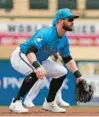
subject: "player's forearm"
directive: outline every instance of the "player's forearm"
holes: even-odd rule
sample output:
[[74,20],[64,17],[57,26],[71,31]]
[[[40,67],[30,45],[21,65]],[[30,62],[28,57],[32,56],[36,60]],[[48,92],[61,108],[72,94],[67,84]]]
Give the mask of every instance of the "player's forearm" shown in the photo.
[[78,70],[78,68],[75,61],[73,60],[75,59],[71,59],[66,65],[71,72],[73,73]]
[[68,68],[73,74],[76,78],[77,85],[82,79],[83,79],[81,74],[80,71],[79,71],[75,61],[73,60],[75,59],[71,59],[66,65]]
[[32,53],[27,54],[27,59],[29,60],[30,64],[33,64],[36,60],[37,62],[37,59],[35,53],[31,52]]

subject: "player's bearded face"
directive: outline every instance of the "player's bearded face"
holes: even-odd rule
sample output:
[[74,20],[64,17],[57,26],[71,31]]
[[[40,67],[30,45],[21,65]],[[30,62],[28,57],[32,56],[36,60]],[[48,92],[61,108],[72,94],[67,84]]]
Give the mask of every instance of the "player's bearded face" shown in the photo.
[[62,28],[67,31],[72,31],[73,29],[73,21],[69,22],[71,21],[65,21],[64,19],[63,23]]

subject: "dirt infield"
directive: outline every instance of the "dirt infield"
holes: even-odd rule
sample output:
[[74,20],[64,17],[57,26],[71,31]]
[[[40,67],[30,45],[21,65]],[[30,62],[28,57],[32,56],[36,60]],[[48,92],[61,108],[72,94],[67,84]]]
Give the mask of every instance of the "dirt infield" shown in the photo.
[[65,113],[54,113],[42,110],[42,108],[40,107],[29,108],[29,112],[28,113],[20,114],[15,113],[10,111],[8,107],[0,107],[0,116],[99,116],[99,107],[70,107],[66,108],[67,112]]

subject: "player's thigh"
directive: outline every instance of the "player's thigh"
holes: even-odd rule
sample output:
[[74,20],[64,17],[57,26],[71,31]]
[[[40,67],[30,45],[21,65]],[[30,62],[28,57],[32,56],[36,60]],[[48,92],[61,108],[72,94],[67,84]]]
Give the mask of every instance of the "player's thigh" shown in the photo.
[[28,75],[33,72],[34,72],[34,68],[33,67],[29,62],[26,57],[25,54],[21,53],[19,48],[17,48],[12,54],[10,60],[11,60],[11,64],[14,69],[24,75]]
[[58,78],[63,76],[67,74],[67,69],[62,65],[54,61],[50,58],[48,58],[45,62],[44,60],[42,64],[46,71],[49,77]]

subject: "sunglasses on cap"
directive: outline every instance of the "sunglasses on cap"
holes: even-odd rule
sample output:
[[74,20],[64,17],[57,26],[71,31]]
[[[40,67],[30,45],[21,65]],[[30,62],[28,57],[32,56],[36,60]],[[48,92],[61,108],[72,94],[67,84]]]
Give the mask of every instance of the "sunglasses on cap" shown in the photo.
[[74,21],[74,17],[68,17],[70,18],[65,18],[62,20],[68,20],[70,22]]

